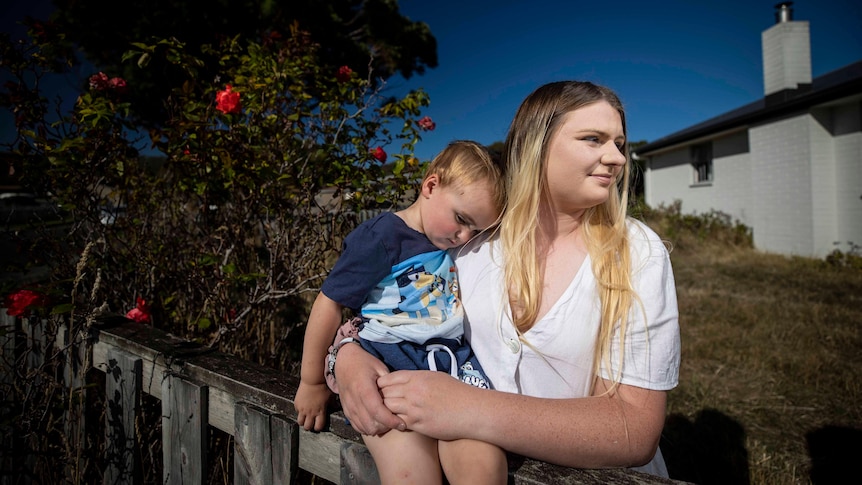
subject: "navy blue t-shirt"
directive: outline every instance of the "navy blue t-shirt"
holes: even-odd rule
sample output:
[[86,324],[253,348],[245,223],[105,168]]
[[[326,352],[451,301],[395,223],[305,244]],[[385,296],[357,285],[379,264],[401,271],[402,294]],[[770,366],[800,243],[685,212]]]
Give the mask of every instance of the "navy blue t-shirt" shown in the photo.
[[[368,321],[364,334],[376,341],[387,341],[396,339],[425,341],[429,333],[450,337],[456,333],[460,335],[463,313],[458,296],[457,272],[449,254],[433,245],[425,235],[411,228],[399,217],[392,213],[383,213],[359,226],[346,237],[342,254],[322,286],[322,292],[332,300],[348,308],[355,309]],[[399,328],[408,325],[413,328]]]

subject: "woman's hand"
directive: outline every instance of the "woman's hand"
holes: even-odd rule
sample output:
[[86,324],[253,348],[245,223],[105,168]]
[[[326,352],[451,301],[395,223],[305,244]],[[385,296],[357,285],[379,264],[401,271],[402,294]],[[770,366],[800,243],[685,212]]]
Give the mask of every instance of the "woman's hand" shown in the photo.
[[347,344],[339,349],[335,366],[335,374],[338,385],[339,393],[343,411],[354,429],[360,433],[367,435],[380,435],[392,429],[405,429],[405,423],[396,416],[384,405],[383,398],[377,386],[377,379],[389,373],[385,364],[355,344]]
[[476,422],[476,416],[470,411],[473,402],[479,402],[478,398],[470,396],[470,392],[482,390],[463,383],[444,372],[421,371],[412,370],[392,372],[379,378],[377,383],[383,396],[383,401],[387,408],[403,420],[407,428],[436,439],[449,440],[472,437],[470,433]]

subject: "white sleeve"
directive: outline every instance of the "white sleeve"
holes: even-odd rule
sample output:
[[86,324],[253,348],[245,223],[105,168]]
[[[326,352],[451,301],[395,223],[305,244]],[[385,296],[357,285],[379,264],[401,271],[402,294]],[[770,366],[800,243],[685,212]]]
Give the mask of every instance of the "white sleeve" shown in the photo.
[[[678,384],[680,356],[679,317],[675,282],[668,251],[664,244],[654,232],[641,223],[634,221],[629,223],[629,233],[632,252],[632,283],[637,296],[632,304],[625,342],[625,355],[620,376],[620,383],[655,390],[670,390]],[[618,334],[613,336],[610,358],[610,371],[603,363],[601,373],[604,379],[614,380],[619,370],[620,360],[620,346]]]

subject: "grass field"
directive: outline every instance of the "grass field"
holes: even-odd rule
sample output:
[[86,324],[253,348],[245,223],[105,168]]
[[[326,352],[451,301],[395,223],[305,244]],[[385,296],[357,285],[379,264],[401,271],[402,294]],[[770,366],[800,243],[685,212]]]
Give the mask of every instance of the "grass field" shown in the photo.
[[[679,298],[682,351],[679,386],[669,393],[668,414],[662,445],[672,478],[703,484],[776,484],[841,483],[862,455],[862,270],[820,260],[767,254],[728,243],[721,238],[702,238],[672,230],[674,238],[662,233],[674,247],[671,253]],[[650,223],[661,235],[661,223]]]

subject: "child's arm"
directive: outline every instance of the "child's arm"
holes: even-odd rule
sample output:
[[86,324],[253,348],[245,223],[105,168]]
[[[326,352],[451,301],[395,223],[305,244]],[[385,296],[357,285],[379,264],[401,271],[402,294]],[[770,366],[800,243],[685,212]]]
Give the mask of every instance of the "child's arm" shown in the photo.
[[327,351],[342,320],[342,306],[320,292],[313,305],[308,321],[304,339],[301,367],[300,383],[295,399],[295,406],[297,413],[297,423],[305,429],[318,431],[322,430],[326,420],[326,405],[331,393],[326,383],[324,373],[324,364]]

